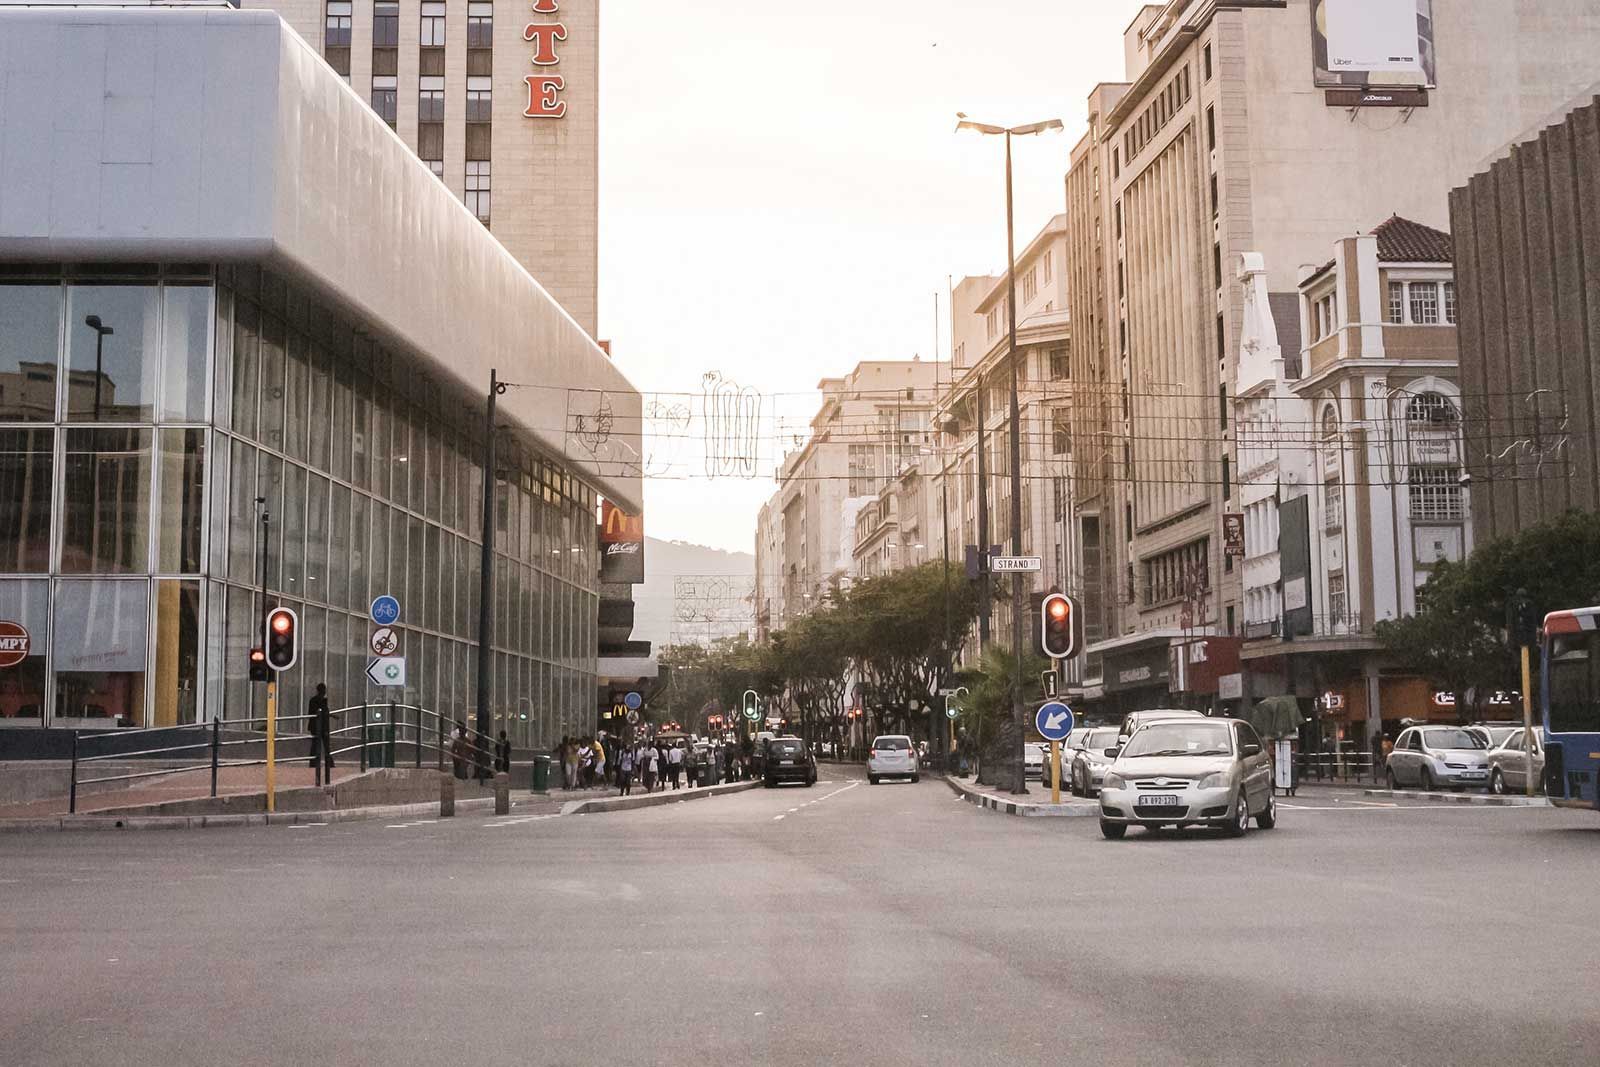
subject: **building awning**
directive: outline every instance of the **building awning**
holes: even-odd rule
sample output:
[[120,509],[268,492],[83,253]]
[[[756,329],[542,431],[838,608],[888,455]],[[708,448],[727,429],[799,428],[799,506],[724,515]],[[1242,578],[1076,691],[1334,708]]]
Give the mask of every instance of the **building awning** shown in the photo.
[[630,682],[639,679],[654,679],[659,677],[659,665],[655,659],[650,657],[602,657],[597,660],[597,679],[599,686],[604,687],[608,685],[614,680]]

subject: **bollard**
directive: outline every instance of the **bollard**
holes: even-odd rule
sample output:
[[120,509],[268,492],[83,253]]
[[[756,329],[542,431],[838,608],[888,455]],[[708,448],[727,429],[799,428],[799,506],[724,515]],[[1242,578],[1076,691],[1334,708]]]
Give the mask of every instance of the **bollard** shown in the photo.
[[495,815],[506,815],[510,813],[510,775],[505,772],[500,772],[495,775],[494,781],[495,801]]
[[448,774],[440,774],[440,818],[453,817],[455,813],[455,780],[453,776]]

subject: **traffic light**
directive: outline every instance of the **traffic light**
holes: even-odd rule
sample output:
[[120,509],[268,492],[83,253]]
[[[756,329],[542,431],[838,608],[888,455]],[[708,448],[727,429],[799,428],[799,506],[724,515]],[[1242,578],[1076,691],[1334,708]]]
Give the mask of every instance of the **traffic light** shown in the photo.
[[293,610],[285,607],[276,607],[267,615],[267,637],[266,660],[268,668],[274,671],[283,671],[292,667],[297,659],[297,616]]
[[1519,589],[1507,599],[1507,627],[1513,646],[1530,647],[1537,643],[1542,620],[1533,602],[1525,590]]
[[250,682],[266,682],[271,680],[271,673],[267,666],[265,650],[261,648],[252,648],[249,653],[249,672],[248,677]]
[[1041,606],[1041,625],[1040,638],[1042,651],[1050,658],[1059,659],[1071,657],[1077,650],[1073,604],[1065,594],[1053,593],[1045,597]]

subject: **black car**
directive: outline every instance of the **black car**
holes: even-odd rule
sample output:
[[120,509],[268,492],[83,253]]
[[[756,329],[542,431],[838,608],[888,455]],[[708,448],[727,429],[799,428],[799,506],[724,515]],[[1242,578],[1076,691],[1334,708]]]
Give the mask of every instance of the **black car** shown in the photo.
[[762,775],[765,787],[773,788],[783,781],[800,782],[809,787],[817,781],[817,765],[814,755],[802,739],[791,737],[780,737],[768,740],[765,745]]

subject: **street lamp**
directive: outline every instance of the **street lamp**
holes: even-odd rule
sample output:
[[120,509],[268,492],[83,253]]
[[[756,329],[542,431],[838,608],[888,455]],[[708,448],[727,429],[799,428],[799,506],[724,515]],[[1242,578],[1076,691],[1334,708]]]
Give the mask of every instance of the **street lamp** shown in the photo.
[[99,422],[100,413],[103,345],[105,337],[114,335],[114,328],[104,325],[100,317],[94,314],[85,316],[84,324],[97,333],[96,346],[94,395],[93,403],[94,411],[94,421]]
[[[969,130],[984,135],[1004,136],[1005,140],[1006,222],[1008,257],[1008,360],[1010,364],[1010,432],[1012,553],[1019,556],[1022,551],[1020,413],[1017,358],[1016,266],[1014,248],[1012,138],[1063,130],[1063,122],[1054,118],[1015,127],[1002,127],[969,120],[964,113],[958,113],[957,131]],[[1024,743],[1026,730],[1022,694],[1024,622],[1023,605],[1024,593],[1022,572],[1014,572],[1012,594],[1015,677],[1013,685],[1013,716],[1017,729],[1013,793],[1026,793]]]

